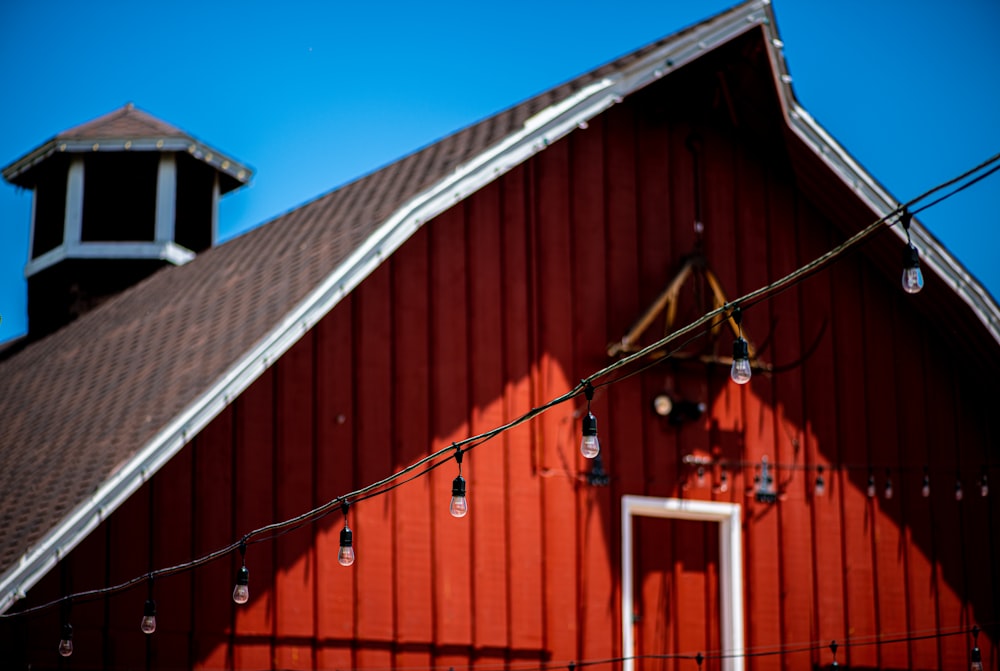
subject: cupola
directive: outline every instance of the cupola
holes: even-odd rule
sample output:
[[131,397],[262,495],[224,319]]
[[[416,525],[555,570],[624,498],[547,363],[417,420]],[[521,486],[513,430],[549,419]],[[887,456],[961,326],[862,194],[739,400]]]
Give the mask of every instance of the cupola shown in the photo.
[[217,242],[218,198],[248,183],[252,170],[178,129],[129,104],[120,109],[63,132],[4,168],[2,174],[9,183],[34,191],[28,261],[24,271],[27,279],[29,337],[36,338],[53,331],[167,264],[182,265]]

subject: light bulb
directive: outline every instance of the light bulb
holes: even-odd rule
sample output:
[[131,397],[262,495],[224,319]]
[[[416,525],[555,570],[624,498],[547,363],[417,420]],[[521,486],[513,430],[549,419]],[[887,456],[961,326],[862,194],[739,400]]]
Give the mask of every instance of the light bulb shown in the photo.
[[582,455],[588,459],[592,459],[598,455],[600,451],[600,445],[597,436],[597,426],[596,417],[588,411],[587,415],[583,418],[582,433],[582,438],[580,448]]
[[143,632],[147,634],[151,634],[155,632],[156,628],[156,608],[154,600],[146,600],[144,608],[144,614],[142,618],[140,627]]
[[345,527],[341,530],[340,537],[340,548],[338,554],[338,561],[343,567],[351,566],[355,561],[355,553],[353,547],[353,534],[351,530],[347,525],[345,520]]
[[885,499],[892,499],[894,494],[892,482],[890,475],[887,473],[886,481],[884,491],[884,495]]
[[923,478],[921,493],[922,497],[927,498],[930,496],[930,482],[929,475],[925,474]]
[[729,487],[728,480],[728,476],[725,470],[720,475],[720,479],[718,489],[719,493],[724,493],[728,491]]
[[903,289],[908,293],[913,294],[917,293],[923,288],[924,282],[920,266],[919,255],[918,251],[911,243],[904,249],[902,277],[901,281]]
[[655,414],[662,417],[666,417],[670,415],[673,409],[673,399],[665,392],[657,395],[653,400],[653,407]]
[[989,494],[989,490],[988,479],[986,473],[984,472],[981,478],[980,483],[980,492],[982,497],[987,497]]
[[818,466],[816,471],[818,471],[815,483],[815,496],[821,496],[825,494],[825,479],[823,474],[824,470],[823,466]]
[[868,498],[874,498],[876,495],[876,488],[875,479],[874,475],[870,475],[868,480],[867,493]]
[[957,479],[955,487],[955,501],[961,501],[964,495],[962,485],[960,480]]
[[233,599],[236,604],[244,604],[248,602],[249,598],[249,590],[248,586],[249,576],[249,571],[245,565],[238,570],[236,582],[233,592]]
[[450,502],[449,509],[450,514],[456,518],[461,518],[467,515],[468,511],[468,504],[466,494],[466,480],[460,475],[453,480],[452,495]]
[[62,626],[62,636],[58,646],[58,651],[61,657],[68,657],[72,655],[73,651],[73,630],[72,625],[67,623]]
[[983,671],[984,669],[981,656],[981,652],[977,645],[972,648],[970,656],[970,671]]
[[733,361],[731,369],[731,379],[738,384],[746,384],[751,379],[752,373],[749,358],[747,341],[740,336],[734,341],[733,348]]

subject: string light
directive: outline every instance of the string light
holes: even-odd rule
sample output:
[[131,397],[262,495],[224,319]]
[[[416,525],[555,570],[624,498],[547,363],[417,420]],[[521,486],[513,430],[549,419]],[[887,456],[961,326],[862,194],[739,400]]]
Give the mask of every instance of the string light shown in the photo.
[[824,467],[820,464],[817,468],[817,474],[815,482],[814,492],[816,496],[823,496],[825,492],[825,488]]
[[987,497],[989,494],[989,489],[987,472],[987,468],[988,467],[984,466],[982,472],[980,480],[980,492],[982,497]]
[[140,625],[142,632],[148,635],[154,633],[157,625],[156,616],[156,608],[155,601],[151,599],[147,599],[144,605],[143,616]]
[[956,501],[961,501],[964,496],[963,489],[960,477],[956,477],[955,491],[954,496]]
[[452,485],[452,494],[449,506],[449,511],[452,516],[456,518],[460,518],[465,517],[468,513],[468,504],[466,494],[466,482],[461,473],[463,452],[461,447],[456,447],[456,451],[455,458],[458,465],[459,472]]
[[838,668],[839,664],[837,660],[837,651],[839,646],[836,640],[832,640],[829,646],[832,654],[832,658],[831,668]]
[[974,625],[972,629],[973,639],[974,637],[973,646],[970,652],[970,671],[983,671],[981,652],[978,646],[978,637],[979,629],[978,625]]
[[886,480],[884,490],[884,498],[889,500],[893,498],[893,487],[890,470],[886,468]]
[[902,287],[907,293],[916,294],[923,288],[924,281],[920,266],[919,253],[916,247],[912,244],[910,236],[910,227],[912,216],[905,208],[900,220],[907,236],[907,244],[903,256]]
[[246,542],[244,538],[240,543],[239,550],[241,557],[241,566],[237,573],[233,595],[233,601],[238,604],[244,604],[248,602],[249,598],[249,590],[248,586],[249,580],[249,571],[245,564]]
[[927,466],[924,466],[924,473],[922,482],[921,493],[922,497],[927,498],[930,496],[930,479]]
[[68,657],[72,655],[74,650],[73,639],[73,628],[71,624],[67,622],[62,625],[62,629],[61,640],[59,641],[58,650],[59,655],[63,657]]
[[738,328],[738,336],[733,344],[733,360],[730,374],[733,381],[738,384],[746,384],[751,379],[752,373],[749,358],[749,349],[747,341],[742,337],[742,311],[740,307],[736,307],[732,313],[732,318]]
[[720,479],[716,489],[717,493],[725,493],[729,490],[728,477],[727,471],[723,470],[720,475]]
[[876,495],[876,486],[875,477],[870,468],[869,473],[867,489],[867,494],[868,498],[874,498]]
[[347,518],[349,507],[348,501],[344,500],[341,505],[341,509],[344,517],[344,526],[340,533],[340,546],[338,554],[338,562],[343,566],[347,567],[352,565],[355,561],[356,557],[353,545],[353,532],[349,527]]
[[584,391],[587,402],[587,414],[584,416],[582,424],[582,438],[580,446],[580,451],[585,458],[592,459],[598,455],[600,451],[600,445],[597,436],[597,422],[595,417],[591,411],[591,402],[595,391],[590,381],[586,381]]
[[[901,207],[881,217],[820,256],[777,280],[744,295],[737,301],[754,303],[764,300],[811,275],[876,232],[891,219],[904,211]],[[296,528],[327,513],[339,500],[358,496],[369,498],[389,491],[397,486],[390,484],[415,470],[419,467],[440,457],[445,449],[429,455],[381,480],[284,521],[272,523],[247,533],[246,538],[281,529]],[[724,306],[710,311],[686,326],[676,330],[657,341],[618,360],[593,374],[590,379],[606,376],[618,369],[641,359],[705,325],[724,313],[728,307]],[[936,186],[909,201],[907,205],[922,201],[931,195],[968,178],[968,181],[934,201],[915,210],[920,212],[937,204],[1000,170],[998,165],[975,177],[969,177],[997,162],[1000,158],[999,153],[958,176]],[[580,392],[577,387],[503,425],[479,435],[464,439],[460,444],[479,444],[534,418],[547,410],[575,397]],[[81,597],[92,597],[125,591],[137,585],[146,576],[141,576],[115,585],[64,596],[49,602],[10,613],[0,613],[0,619],[21,616]],[[148,575],[171,575],[190,570],[214,560],[239,546],[235,542],[224,547],[182,564],[158,570]],[[929,478],[925,475],[923,493],[929,496]],[[346,503],[344,503],[345,529],[350,540],[351,534],[346,517]],[[961,500],[961,481],[956,483],[956,499]],[[434,463],[420,474],[426,473],[441,464]],[[352,546],[348,546],[352,560],[354,555]]]
[[696,656],[695,660],[699,671],[701,670],[703,662],[705,658],[703,654],[699,651]]

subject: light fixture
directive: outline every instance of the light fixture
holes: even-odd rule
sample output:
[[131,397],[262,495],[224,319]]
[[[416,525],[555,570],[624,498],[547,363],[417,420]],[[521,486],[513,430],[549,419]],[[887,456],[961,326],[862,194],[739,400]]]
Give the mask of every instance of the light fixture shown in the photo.
[[773,478],[771,475],[767,456],[765,454],[761,459],[759,480],[757,482],[757,488],[755,496],[756,501],[762,503],[775,503],[777,500],[777,493],[773,486]]
[[903,254],[903,268],[901,281],[903,289],[908,293],[913,294],[918,293],[923,287],[924,281],[920,266],[919,253],[917,249],[912,243],[910,237],[910,225],[912,217],[905,209],[900,220],[906,233],[907,239],[907,244]]
[[978,625],[973,625],[972,632],[974,639],[973,646],[970,652],[970,671],[983,671],[982,657],[980,649],[978,647],[978,637],[979,629]]
[[824,467],[820,464],[817,468],[817,476],[816,476],[814,492],[816,496],[821,496],[825,494],[825,489],[826,485],[824,475]]
[[340,533],[340,546],[338,554],[338,562],[343,566],[347,567],[352,565],[355,561],[356,557],[353,545],[353,534],[348,524],[347,515],[350,504],[346,500],[341,503],[342,512],[344,516],[344,526]]
[[587,380],[584,390],[585,396],[587,400],[587,414],[584,416],[582,424],[582,438],[580,446],[581,453],[585,458],[592,459],[598,455],[600,451],[600,445],[597,436],[597,426],[596,417],[592,414],[590,410],[594,392],[594,388],[591,383]]
[[887,468],[886,473],[886,480],[884,490],[884,495],[885,499],[892,499],[894,494],[890,471]]
[[922,484],[921,493],[922,497],[927,498],[930,496],[930,481],[928,469],[925,465]]
[[233,595],[234,602],[238,604],[244,604],[248,602],[249,598],[249,590],[248,586],[249,578],[249,571],[245,564],[246,540],[244,539],[240,541],[239,550],[241,557],[241,566],[237,573]]
[[989,494],[989,489],[987,472],[987,468],[988,467],[984,466],[980,480],[980,492],[982,497],[987,497]]
[[665,392],[662,392],[653,398],[652,406],[655,414],[661,417],[669,417],[673,409],[673,400],[669,394]]
[[659,416],[666,418],[671,425],[679,426],[687,421],[696,421],[701,418],[707,407],[706,403],[674,398],[667,392],[662,392],[653,398],[652,404],[654,413]]
[[747,341],[742,337],[742,313],[741,308],[737,307],[732,311],[732,318],[737,325],[738,329],[738,336],[733,344],[733,360],[730,374],[733,381],[738,384],[746,384],[751,379],[752,373],[749,358],[749,350]]
[[148,635],[154,633],[157,625],[156,618],[156,608],[155,601],[151,599],[147,599],[144,606],[143,615],[140,625],[142,632]]
[[62,632],[58,647],[59,656],[68,657],[72,655],[74,649],[73,642],[73,626],[68,622],[62,625]]
[[831,668],[839,668],[839,664],[837,660],[837,652],[839,645],[836,640],[832,640],[829,646],[829,648],[831,651],[833,659],[832,660]]
[[468,504],[466,494],[466,482],[461,473],[463,452],[461,448],[456,446],[456,453],[455,458],[458,464],[459,475],[453,480],[452,489],[452,495],[450,500],[449,509],[450,514],[456,518],[461,518],[467,515],[468,511]]
[[962,484],[960,478],[957,478],[956,480],[954,497],[956,501],[961,501],[964,496]]
[[868,498],[874,498],[876,495],[876,486],[875,477],[871,470],[869,470],[869,475],[867,489],[867,494]]

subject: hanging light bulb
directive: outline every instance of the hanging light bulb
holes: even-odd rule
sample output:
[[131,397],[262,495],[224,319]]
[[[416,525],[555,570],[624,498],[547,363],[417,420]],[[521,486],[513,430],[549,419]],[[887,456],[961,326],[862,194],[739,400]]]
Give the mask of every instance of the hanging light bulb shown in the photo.
[[927,498],[930,496],[930,481],[928,469],[925,465],[922,484],[921,493],[922,497]]
[[729,490],[728,475],[724,469],[720,474],[720,478],[718,488],[718,493],[725,493]]
[[466,494],[466,482],[461,474],[463,451],[458,446],[455,457],[458,464],[459,470],[458,476],[453,480],[452,489],[452,494],[449,506],[449,511],[452,516],[456,518],[461,518],[467,515],[468,511],[468,504]]
[[68,657],[72,655],[74,649],[73,642],[73,626],[69,623],[62,624],[62,633],[58,648],[59,655],[63,657]]
[[955,491],[954,497],[956,501],[960,501],[963,499],[964,495],[961,480],[956,478]]
[[981,650],[978,647],[978,637],[979,629],[978,625],[974,625],[972,631],[974,638],[974,642],[973,647],[970,652],[970,671],[983,671],[984,669],[982,662]]
[[869,475],[867,489],[867,496],[870,498],[874,498],[876,495],[876,487],[875,478],[872,472],[870,470]]
[[731,369],[731,379],[738,384],[746,384],[751,379],[752,373],[749,358],[749,349],[747,341],[742,336],[742,310],[738,307],[732,311],[732,318],[738,326],[738,336],[733,344],[733,361]]
[[886,473],[886,481],[884,489],[884,496],[886,500],[892,499],[894,494],[890,471],[887,468]]
[[919,253],[910,240],[910,225],[912,217],[908,211],[904,211],[901,220],[907,236],[907,244],[903,254],[903,267],[901,283],[903,288],[907,293],[914,294],[919,292],[923,287],[924,281],[920,266]]
[[820,464],[817,468],[817,476],[815,482],[814,492],[816,496],[823,496],[825,492],[825,488],[824,467]]
[[246,538],[242,539],[238,548],[241,556],[241,566],[237,573],[233,595],[234,602],[238,604],[244,604],[248,602],[249,598],[249,590],[248,586],[249,578],[249,571],[245,564],[246,542]]
[[147,635],[155,632],[157,624],[156,619],[156,607],[155,602],[151,599],[147,599],[144,606],[143,615],[140,626],[141,630]]
[[600,451],[600,445],[597,436],[597,425],[596,418],[590,411],[591,403],[594,393],[594,389],[591,383],[587,381],[584,391],[587,401],[587,414],[584,416],[582,424],[582,438],[580,446],[580,451],[585,458],[592,459],[598,455]]
[[839,645],[836,640],[832,640],[829,646],[833,658],[831,668],[839,668],[839,664],[837,660],[837,652]]
[[980,492],[982,497],[987,497],[989,494],[989,489],[987,471],[986,467],[984,465],[982,474],[980,480]]
[[355,561],[356,556],[353,547],[353,534],[348,525],[347,514],[349,507],[349,503],[344,501],[341,507],[344,517],[344,527],[340,533],[340,546],[338,554],[338,561],[343,567],[351,566]]

